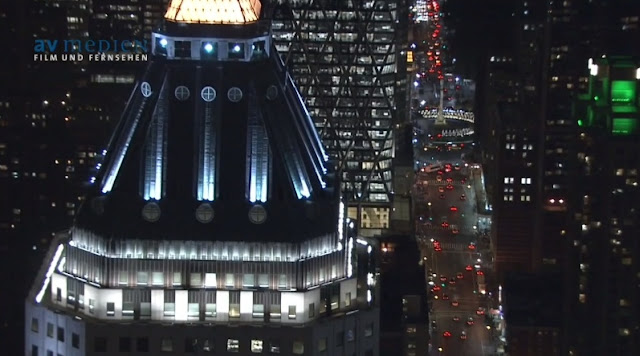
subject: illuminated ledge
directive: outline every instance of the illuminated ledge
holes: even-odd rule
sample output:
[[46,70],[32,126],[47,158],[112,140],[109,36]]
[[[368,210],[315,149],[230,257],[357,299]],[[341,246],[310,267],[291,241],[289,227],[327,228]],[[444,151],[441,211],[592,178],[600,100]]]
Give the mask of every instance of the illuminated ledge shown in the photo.
[[172,0],[165,15],[165,19],[176,22],[183,23],[218,24],[242,24],[254,22],[258,20],[261,12],[261,4],[259,0]]
[[266,261],[295,262],[306,259],[318,257],[342,250],[342,246],[338,242],[337,234],[329,234],[298,243],[251,242],[221,241],[159,241],[128,239],[123,238],[109,243],[107,239],[79,228],[73,228],[70,245],[86,251],[96,255],[112,258],[139,259],[202,260],[241,261]]

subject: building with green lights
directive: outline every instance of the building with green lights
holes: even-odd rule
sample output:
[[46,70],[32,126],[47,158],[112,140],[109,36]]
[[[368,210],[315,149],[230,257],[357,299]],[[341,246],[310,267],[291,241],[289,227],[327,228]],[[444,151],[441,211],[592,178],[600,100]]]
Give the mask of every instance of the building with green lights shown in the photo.
[[638,173],[640,169],[640,100],[638,89],[640,82],[640,59],[616,57],[604,57],[589,63],[590,76],[587,94],[580,96],[574,107],[574,119],[578,129],[575,146],[577,160],[572,173],[573,191],[569,206],[574,220],[573,236],[568,237],[572,242],[567,272],[572,282],[568,291],[574,301],[571,306],[573,338],[576,355],[640,355],[640,322],[638,318],[640,302],[640,286],[637,282],[640,275],[640,244],[637,239],[640,234],[640,189],[638,185]]

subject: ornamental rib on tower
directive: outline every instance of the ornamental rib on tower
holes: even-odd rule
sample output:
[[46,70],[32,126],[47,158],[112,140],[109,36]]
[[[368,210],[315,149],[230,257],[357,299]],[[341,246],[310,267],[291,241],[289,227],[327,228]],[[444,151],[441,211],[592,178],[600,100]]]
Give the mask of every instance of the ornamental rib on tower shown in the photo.
[[[35,350],[50,350],[67,355],[87,355],[99,352],[165,352],[177,354],[206,352],[306,354],[315,348],[317,337],[328,338],[325,346],[331,355],[338,329],[349,337],[370,337],[378,331],[373,246],[348,226],[340,196],[339,182],[326,165],[326,155],[299,92],[271,44],[270,21],[260,20],[261,2],[245,0],[173,0],[163,22],[152,35],[152,58],[132,93],[102,160],[99,170],[71,229],[56,236],[26,302],[26,355]],[[64,335],[52,346],[44,330],[45,322]],[[363,346],[377,355],[377,337],[354,348],[356,353]]]

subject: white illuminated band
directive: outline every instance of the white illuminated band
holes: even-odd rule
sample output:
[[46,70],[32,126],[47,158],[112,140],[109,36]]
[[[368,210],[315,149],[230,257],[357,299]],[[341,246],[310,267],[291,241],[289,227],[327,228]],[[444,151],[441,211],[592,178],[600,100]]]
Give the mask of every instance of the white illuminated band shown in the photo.
[[62,255],[64,249],[64,245],[60,244],[57,248],[46,274],[45,279],[41,288],[35,299],[36,303],[40,303],[49,285],[52,276],[58,263]]
[[225,24],[242,24],[258,21],[261,10],[261,4],[259,0],[172,0],[165,15],[165,19],[172,21],[183,23]]
[[165,172],[165,162],[166,146],[165,148],[167,124],[166,120],[168,93],[168,82],[166,78],[160,92],[160,98],[152,115],[152,119],[146,151],[144,178],[144,189],[143,196],[145,200],[161,200],[163,193],[163,184]]
[[327,170],[323,163],[329,160],[324,150],[323,146],[305,103],[297,87],[295,86],[291,77],[287,75],[290,86],[294,91],[298,100],[299,106],[303,109],[305,118],[307,121],[307,125],[304,125],[308,135],[312,136],[312,145],[317,161],[314,161],[315,171],[318,179],[321,183],[322,188],[326,188],[326,184],[323,179],[323,174],[327,174]]
[[352,254],[353,256],[354,243],[353,238],[350,238],[348,243],[347,252],[347,277],[349,278],[353,276],[353,263]]
[[341,200],[339,204],[338,224],[337,228],[338,232],[338,237],[341,242],[344,238],[344,229],[345,219],[344,221],[345,215],[345,206],[344,204]]
[[217,132],[215,126],[215,119],[211,105],[207,104],[204,111],[204,122],[202,134],[202,145],[200,151],[201,156],[199,166],[199,177],[197,195],[198,200],[212,201],[216,198],[217,146]]
[[[135,117],[131,123],[128,129],[123,143],[119,147],[115,147],[115,153],[114,161],[111,163],[101,190],[103,194],[110,192],[114,184],[117,177],[123,161],[129,147],[139,121],[142,114],[143,110],[138,110]],[[138,92],[137,87],[134,93]]]
[[269,140],[264,126],[264,122],[258,110],[256,110],[257,103],[253,103],[256,105],[250,105],[250,112],[248,116],[247,145],[247,154],[250,158],[246,162],[246,167],[247,171],[249,200],[253,203],[258,202],[266,202],[268,195],[268,185],[271,162],[271,158],[269,146]]

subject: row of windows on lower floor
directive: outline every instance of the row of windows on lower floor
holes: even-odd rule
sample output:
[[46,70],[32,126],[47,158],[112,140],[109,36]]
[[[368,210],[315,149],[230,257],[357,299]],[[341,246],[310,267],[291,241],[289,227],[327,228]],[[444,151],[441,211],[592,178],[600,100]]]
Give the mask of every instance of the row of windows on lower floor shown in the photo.
[[[260,339],[252,339],[245,343],[238,339],[228,338],[222,348],[231,353],[238,353],[243,352],[258,353],[280,354],[283,347],[288,348],[293,355],[305,355],[305,342],[298,340],[288,343],[283,343],[277,339],[272,339],[267,341]],[[167,337],[160,340],[160,351],[168,353],[178,352],[183,353],[209,352],[213,353],[216,348],[215,339],[201,339],[189,337],[184,339],[184,347],[180,349],[174,338]],[[119,337],[117,352],[149,352],[151,348],[148,337],[133,338],[129,337]],[[99,353],[114,352],[108,348],[108,339],[104,337],[95,337],[93,344],[93,351]],[[336,347],[344,346],[345,342],[349,343],[355,340],[353,329],[346,332],[338,332]],[[328,348],[328,339],[326,337],[318,339],[317,350],[324,353]],[[79,336],[73,333],[73,348],[79,348]],[[38,346],[32,345],[31,356],[39,356]],[[365,336],[370,337],[373,333],[373,327],[369,325],[365,331]],[[60,339],[60,329],[64,333],[64,329],[58,327],[58,341],[64,341],[64,336]],[[54,352],[46,349],[46,356],[54,356]],[[364,355],[373,356],[373,350],[368,350]],[[64,356],[58,352],[57,356]]]
[[[251,353],[261,353],[265,352],[279,354],[281,349],[281,341],[276,339],[266,341],[259,339],[251,339],[248,346],[242,345],[243,350],[248,347]],[[213,352],[215,347],[214,339],[185,338],[184,343],[184,352],[193,353],[198,351]],[[356,337],[354,329],[336,332],[335,347],[342,347],[346,343],[354,342]],[[50,338],[55,338],[60,342],[65,342],[65,329],[48,322],[46,329],[46,335]],[[134,339],[130,337],[119,337],[118,352],[134,352]],[[160,340],[160,348],[161,352],[178,352],[174,338],[167,337]],[[135,352],[150,352],[149,338],[145,337],[135,338]],[[93,344],[95,352],[109,352],[107,337],[96,337]],[[226,350],[233,353],[241,351],[241,343],[239,339],[227,338],[226,343]],[[305,348],[304,342],[295,340],[291,346],[291,353],[303,356]],[[318,351],[322,352],[328,349],[328,337],[318,338]],[[73,348],[80,349],[80,334],[71,333],[71,344]],[[373,336],[374,326],[371,322],[364,327],[363,337],[368,338]],[[31,331],[39,334],[39,319],[31,318]],[[38,346],[32,345],[32,356],[38,356]],[[47,350],[46,356],[54,356],[53,351]]]

